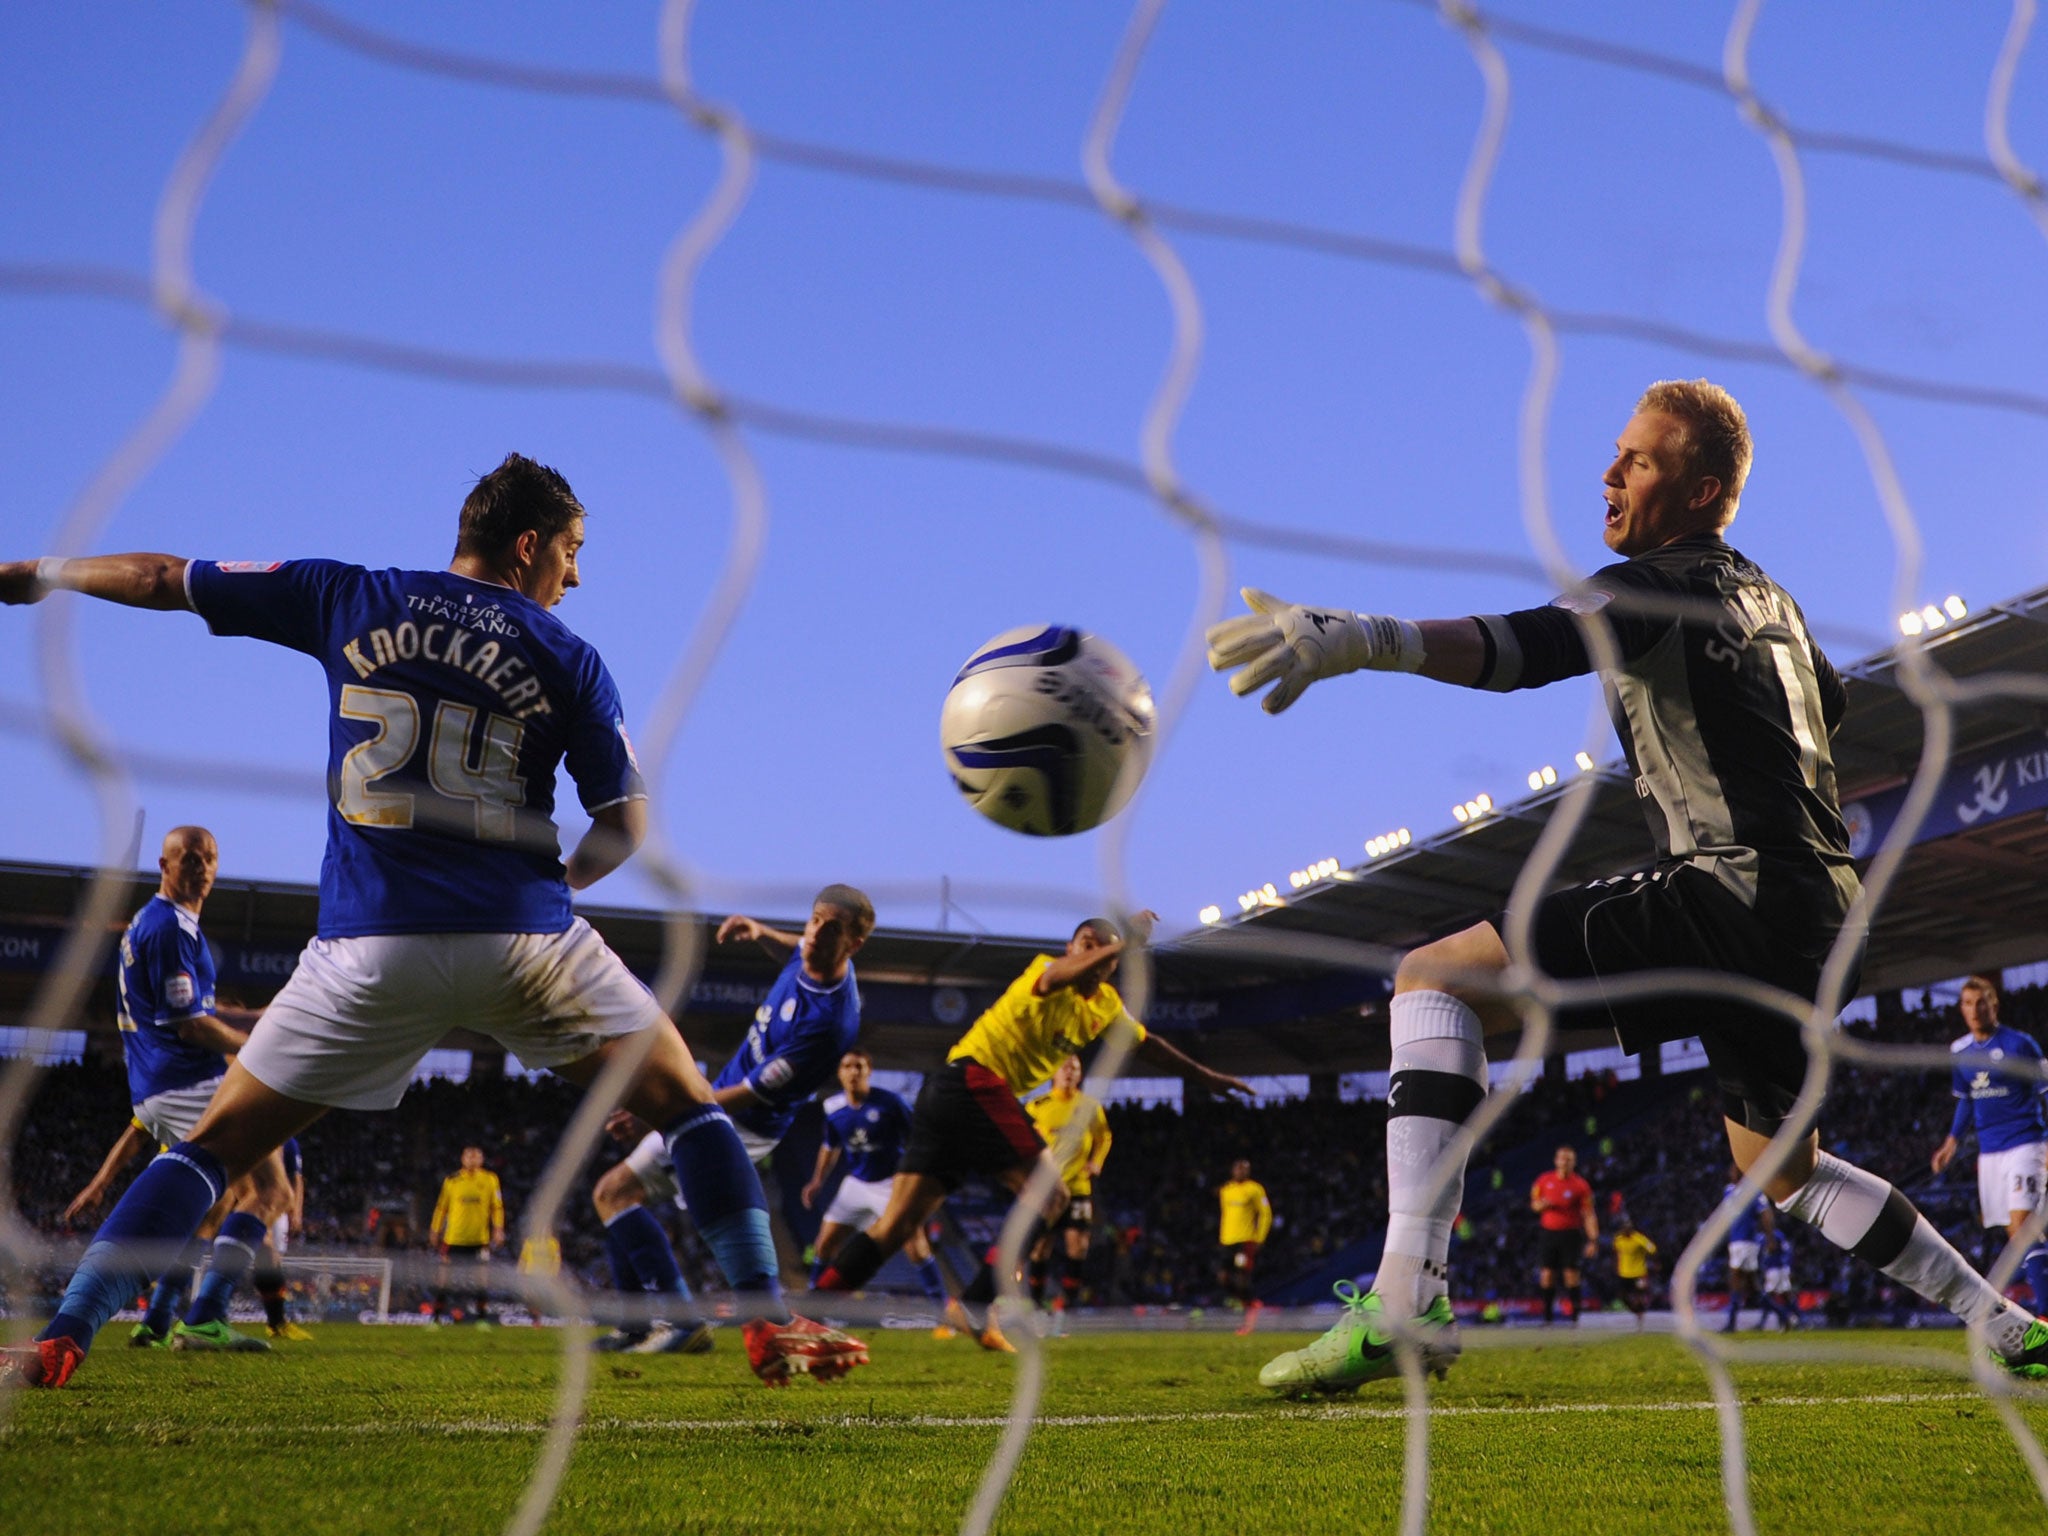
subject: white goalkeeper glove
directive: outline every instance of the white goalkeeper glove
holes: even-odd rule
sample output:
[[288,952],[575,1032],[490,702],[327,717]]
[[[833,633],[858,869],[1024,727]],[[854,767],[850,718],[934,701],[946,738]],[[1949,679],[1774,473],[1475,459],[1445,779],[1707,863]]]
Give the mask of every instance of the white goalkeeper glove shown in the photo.
[[1313,682],[1362,669],[1415,672],[1424,664],[1424,647],[1419,626],[1409,620],[1337,610],[1313,609],[1285,602],[1257,589],[1243,588],[1240,595],[1253,612],[1218,622],[1207,630],[1208,662],[1214,671],[1240,668],[1228,681],[1233,692],[1242,697],[1278,679],[1278,683],[1261,703],[1269,715],[1286,710]]

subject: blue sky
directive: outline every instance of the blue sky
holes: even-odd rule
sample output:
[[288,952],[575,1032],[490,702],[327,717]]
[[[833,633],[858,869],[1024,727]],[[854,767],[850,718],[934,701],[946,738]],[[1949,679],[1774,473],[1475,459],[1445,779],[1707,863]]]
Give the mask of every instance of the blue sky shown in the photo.
[[[1097,881],[1095,838],[1027,842],[958,805],[937,754],[937,709],[958,661],[999,629],[1058,620],[1106,634],[1163,685],[1193,610],[1196,568],[1188,537],[1142,494],[1034,469],[802,443],[751,432],[772,511],[760,578],[661,785],[673,833],[719,903],[792,910],[792,893],[838,878],[876,887],[885,923],[931,925],[942,875],[977,919],[1001,931],[1056,928]],[[287,20],[278,80],[210,187],[193,246],[199,283],[237,314],[476,354],[653,365],[656,268],[717,177],[715,147],[661,104],[534,96],[395,70]],[[1169,230],[1202,296],[1207,345],[1175,446],[1185,483],[1236,519],[1438,550],[1433,569],[1235,547],[1233,578],[1302,600],[1429,617],[1531,605],[1549,591],[1462,564],[1526,549],[1514,442],[1529,353],[1519,326],[1454,277]],[[1129,461],[1173,336],[1163,290],[1122,229],[1090,210],[879,184],[769,161],[696,292],[703,364],[726,389],[795,409],[1051,440]],[[730,492],[703,430],[662,400],[616,393],[487,389],[232,349],[214,398],[121,507],[99,545],[236,559],[321,554],[376,564],[443,564],[466,482],[514,447],[560,466],[591,510],[584,585],[563,614],[603,650],[637,719],[651,707],[726,554]],[[1143,62],[1114,158],[1139,195],[1446,250],[1483,89],[1465,40],[1413,3],[1169,7]],[[1781,200],[1770,152],[1723,95],[1505,40],[1514,108],[1485,226],[1496,267],[1545,301],[1760,343]],[[1501,699],[1372,676],[1323,686],[1273,721],[1208,679],[1152,775],[1130,834],[1131,893],[1182,926],[1201,908],[1403,825],[1430,832],[1470,795],[1512,796],[1531,767],[1568,763],[1586,733],[1590,684]],[[1081,140],[1127,18],[1112,5],[709,4],[692,30],[700,86],[763,132],[966,167],[1079,181]],[[0,263],[88,263],[143,272],[162,181],[236,67],[246,14],[227,0],[172,9],[84,2],[1,13]],[[2018,196],[1993,179],[1809,153],[1812,228],[1796,312],[1813,343],[1864,365],[1959,384],[2038,390],[2048,345],[2048,245]],[[1798,596],[1839,662],[1887,640],[1894,550],[1854,436],[1821,391],[1785,370],[1631,340],[1570,334],[1546,440],[1548,489],[1572,560],[1600,563],[1597,478],[1636,392],[1653,377],[1709,373],[1744,400],[1759,445],[1735,540]],[[81,608],[77,622],[91,708],[131,747],[219,761],[221,785],[140,784],[151,825],[212,824],[228,877],[314,878],[323,827],[318,799],[235,788],[237,770],[319,768],[325,695],[303,657],[205,636],[196,619]],[[1797,125],[1981,157],[1984,94],[2007,14],[1991,3],[1884,14],[1841,3],[1765,8],[1751,55],[1758,90]],[[144,308],[0,287],[6,553],[39,554],[76,493],[164,387],[174,342]],[[2042,416],[1869,394],[1929,542],[1919,597],[1988,603],[2048,581]],[[421,42],[536,65],[654,75],[655,7],[336,4],[349,19]],[[85,862],[98,846],[90,800],[47,744],[0,735],[0,857]],[[1726,11],[1588,3],[1571,8],[1574,31],[1718,68]],[[2048,165],[2048,65],[2022,62],[2011,128],[2021,157]],[[0,614],[0,703],[32,705],[31,623]],[[612,904],[653,899],[630,872],[595,893]],[[1554,25],[1553,9],[1523,1],[1498,14]]]

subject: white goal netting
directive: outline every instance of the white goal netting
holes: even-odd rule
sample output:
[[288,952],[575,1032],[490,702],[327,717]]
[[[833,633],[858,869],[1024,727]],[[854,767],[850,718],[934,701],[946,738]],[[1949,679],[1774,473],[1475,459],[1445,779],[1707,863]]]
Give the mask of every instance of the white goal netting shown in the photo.
[[[1192,568],[1147,564],[1148,586],[1179,584],[1179,651],[1159,680],[1162,766],[1206,673],[1200,636],[1227,609],[1232,561],[1273,563],[1331,597],[1397,571],[1403,598],[1359,605],[1460,613],[1504,605],[1456,592],[1479,579],[1534,594],[1583,575],[1551,500],[1556,418],[1617,418],[1613,380],[1737,369],[1753,421],[1823,402],[1832,415],[1837,502],[1809,514],[1862,598],[1839,603],[1837,633],[1866,641],[1926,601],[1930,551],[1915,504],[1940,464],[1917,432],[1911,456],[1899,453],[1883,407],[1936,411],[1958,437],[2036,427],[2048,402],[2027,376],[1946,377],[1899,335],[1951,323],[1957,306],[1844,302],[1837,266],[1816,298],[1802,285],[1825,224],[1809,176],[1817,158],[1846,168],[1849,240],[1879,242],[1884,223],[1946,222],[1960,247],[2000,220],[2048,226],[2048,196],[2014,127],[2035,6],[2025,0],[1990,27],[1971,103],[1980,144],[1811,127],[1845,99],[1826,50],[1864,21],[1858,10],[1796,25],[1786,61],[1771,55],[1773,11],[1744,0],[1727,17],[1669,23],[1674,52],[1632,37],[1626,10],[1603,38],[1447,1],[1371,0],[1364,58],[1462,81],[1420,130],[1462,144],[1462,178],[1414,216],[1401,175],[1374,182],[1384,201],[1351,221],[1155,198],[1128,167],[1123,143],[1146,128],[1146,71],[1158,49],[1179,47],[1165,0],[1140,0],[1070,126],[1075,170],[1064,177],[980,167],[940,145],[926,158],[755,128],[746,98],[715,98],[700,79],[697,40],[722,7],[672,0],[659,9],[651,75],[516,60],[491,40],[416,42],[403,12],[375,25],[310,0],[255,0],[216,105],[177,156],[156,200],[145,269],[67,261],[18,227],[0,264],[0,300],[15,306],[87,299],[149,311],[174,338],[172,374],[42,542],[8,556],[179,546],[179,533],[123,514],[204,412],[239,356],[285,357],[370,372],[404,387],[608,397],[670,408],[706,445],[730,497],[723,563],[700,590],[640,735],[649,778],[671,802],[640,862],[673,911],[696,910],[707,886],[685,729],[713,677],[764,665],[733,638],[760,592],[776,482],[756,452],[765,439],[823,454],[1025,471],[1113,498],[1145,497],[1192,552]],[[717,157],[653,273],[656,361],[552,353],[507,322],[503,347],[466,347],[416,323],[384,331],[334,323],[332,306],[247,313],[196,257],[217,170],[259,142],[299,41],[359,66],[484,102],[544,102],[555,112],[643,111],[652,132],[697,135]],[[766,167],[800,171],[844,200],[915,193],[1000,208],[1013,220],[1089,215],[1149,274],[1157,294],[1134,288],[1112,334],[1138,306],[1167,339],[1145,409],[1103,434],[1131,450],[1106,451],[1085,434],[889,417],[810,403],[859,395],[859,370],[802,400],[735,392],[721,376],[717,270],[776,237],[747,231],[757,179]],[[1436,395],[1456,434],[1424,445],[1373,440],[1370,396],[1352,403],[1370,451],[1508,462],[1520,491],[1518,537],[1467,540],[1412,499],[1408,511],[1353,493],[1341,521],[1253,516],[1202,488],[1203,442],[1233,423],[1201,412],[1198,382],[1215,313],[1184,247],[1196,240],[1222,264],[1318,260],[1380,320],[1426,283],[1458,286],[1466,313],[1415,354],[1417,332],[1359,338],[1380,365]],[[117,734],[101,725],[71,599],[36,609],[23,678],[0,687],[0,730],[56,748],[99,833],[96,881],[25,1021],[36,1032],[69,1027],[121,918],[119,873],[134,868],[139,786],[165,782],[313,805],[319,774],[248,766],[164,735]],[[1731,1368],[1746,1361],[1859,1359],[1838,1343],[1729,1344],[1703,1328],[1694,1303],[1699,1273],[1738,1213],[1731,1201],[1698,1233],[1673,1271],[1677,1324],[1714,1386],[1730,1529],[1752,1532],[1744,1416]],[[1909,640],[1895,675],[1925,719],[1925,748],[1903,808],[1867,869],[1864,917],[1883,903],[1948,764],[1955,708],[1993,695],[2048,704],[2048,678],[1999,674],[1952,680]],[[1853,953],[1837,953],[1817,1006],[1726,977],[1684,983],[1780,1011],[1804,1025],[1813,1067],[1798,1112],[1741,1188],[1751,1197],[1815,1122],[1835,1068],[1946,1069],[1945,1048],[1871,1045],[1835,1030]],[[1513,1075],[1496,1088],[1439,1171],[1450,1180],[1549,1053],[1552,1013],[1586,992],[1517,966],[1508,982],[1527,1019]],[[1095,839],[1095,884],[1036,892],[1048,909],[1126,913],[1148,905],[1133,879],[1134,842],[1157,834],[1143,800]],[[510,1532],[539,1531],[558,1492],[581,1421],[590,1357],[565,1328],[554,1423]],[[1025,1355],[1007,1428],[960,1529],[991,1529],[1036,1419],[1046,1368],[1032,1328],[1018,1329]],[[551,1232],[632,1063],[594,1084],[525,1213],[528,1235]],[[1971,1373],[2048,1501],[2048,1458],[2014,1405],[2014,1386],[1982,1354],[1863,1352]],[[1672,185],[1587,188],[1566,173],[1605,134],[1655,142]],[[1527,143],[1510,113],[1522,61],[1567,62],[1581,96],[1612,103],[1589,124],[1543,96]],[[1408,1359],[1404,1532],[1427,1526],[1431,1468],[1428,1382]],[[1515,911],[1550,884],[1592,802],[1590,774],[1560,803],[1517,881]],[[1379,946],[1288,938],[1250,925],[1214,936],[1248,954],[1298,952],[1384,970],[1394,957]],[[1525,273],[1490,235],[1496,217],[1524,234],[1549,199],[1588,225],[1584,241],[1545,246]],[[677,1017],[701,961],[691,923],[676,920],[658,992]],[[1204,78],[1235,123],[1279,108],[1233,98],[1233,60],[1177,60],[1174,79]],[[11,1147],[40,1070],[28,1052],[0,1079],[0,1150]],[[390,1314],[391,1261],[306,1261],[309,1275],[376,1289],[375,1312]],[[37,1262],[44,1242],[19,1223],[0,1159],[0,1245],[16,1267]],[[536,1312],[588,1315],[570,1281],[529,1277],[520,1284]],[[1720,198],[1676,234],[1659,222],[1696,171]],[[1320,416],[1304,447],[1362,472],[1368,460]],[[1610,756],[1607,719],[1588,689],[1581,751]],[[1572,393],[1564,369],[1599,346],[1597,402]],[[1767,261],[1751,270],[1727,226],[1774,230]],[[1750,160],[1694,130],[1709,118],[1744,129]],[[1996,273],[1968,322],[1999,328]],[[1029,1191],[1004,1231],[1012,1254],[1025,1233]],[[1140,1018],[1149,988],[1140,964],[1125,988]],[[1794,460],[1807,449],[1779,436],[1759,456]],[[2026,1241],[2014,1240],[1992,1277],[2010,1281]],[[794,884],[719,884],[786,900]],[[1263,318],[1231,313],[1224,346]],[[1961,493],[1990,500],[1999,488],[1964,475]],[[1269,723],[1242,709],[1229,728],[1253,734]],[[1283,158],[1296,169],[1316,146],[1288,142]],[[1094,1070],[1112,1078],[1124,1062],[1116,1046]],[[1614,265],[1614,243],[1648,258]]]

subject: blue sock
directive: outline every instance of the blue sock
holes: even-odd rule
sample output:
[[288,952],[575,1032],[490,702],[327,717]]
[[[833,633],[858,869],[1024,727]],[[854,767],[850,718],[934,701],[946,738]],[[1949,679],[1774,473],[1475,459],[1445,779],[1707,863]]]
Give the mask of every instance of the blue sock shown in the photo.
[[2021,1270],[2034,1294],[2033,1310],[2038,1314],[2048,1309],[2048,1242],[2033,1247],[2022,1260]]
[[614,1225],[626,1213],[621,1213],[605,1222],[603,1240],[606,1257],[611,1271],[613,1288],[623,1293],[637,1292],[642,1288],[640,1276],[633,1262],[631,1245],[626,1241],[626,1234],[614,1231]]
[[232,1292],[253,1264],[256,1250],[264,1240],[266,1228],[260,1217],[248,1212],[233,1212],[225,1218],[213,1245],[211,1265],[201,1282],[184,1322],[191,1326],[225,1321]]
[[751,1294],[756,1299],[753,1312],[777,1322],[788,1321],[788,1312],[782,1307],[778,1267],[769,1225],[766,1201],[757,1175],[727,1114],[714,1104],[695,1105],[663,1132],[685,1205],[734,1292]]
[[69,1337],[83,1349],[111,1316],[135,1297],[163,1265],[163,1255],[187,1241],[225,1190],[227,1177],[215,1156],[183,1141],[152,1161],[130,1186],[95,1235],[67,1287],[57,1315],[37,1338]]
[[204,1259],[204,1245],[195,1237],[176,1261],[159,1277],[153,1290],[144,1321],[157,1334],[166,1336],[175,1320],[181,1304],[190,1288],[194,1271]]
[[935,1257],[928,1257],[914,1266],[915,1275],[929,1300],[943,1308],[949,1298],[938,1262]]
[[634,1278],[628,1289],[677,1296],[687,1301],[693,1298],[658,1219],[646,1207],[635,1205],[616,1215],[605,1227],[605,1244],[616,1274],[622,1257]]

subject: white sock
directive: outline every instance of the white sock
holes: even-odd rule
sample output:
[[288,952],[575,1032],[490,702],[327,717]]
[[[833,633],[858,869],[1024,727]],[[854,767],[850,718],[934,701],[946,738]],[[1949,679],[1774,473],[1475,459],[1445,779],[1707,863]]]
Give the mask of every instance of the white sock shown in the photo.
[[2004,1354],[2017,1353],[2033,1316],[2001,1297],[1889,1182],[1829,1154],[1820,1153],[1811,1179],[1779,1208],[1817,1228],[1831,1242],[1878,1267],[1882,1273],[1951,1311],[1968,1325],[1983,1327],[1993,1348]]
[[1396,994],[1390,1006],[1392,1050],[1387,1124],[1388,1234],[1375,1286],[1391,1313],[1399,1318],[1416,1316],[1447,1291],[1447,1257],[1452,1224],[1463,1200],[1463,1165],[1434,1202],[1426,1200],[1431,1175],[1443,1151],[1485,1093],[1486,1066],[1478,1017],[1466,1004],[1443,992],[1419,991]]

